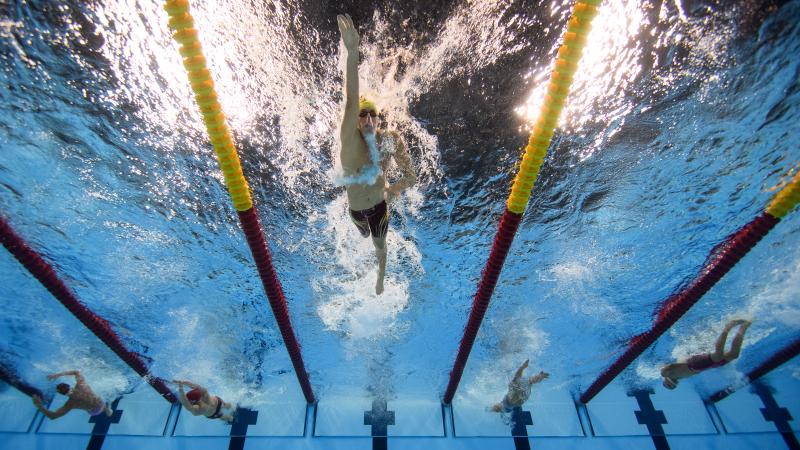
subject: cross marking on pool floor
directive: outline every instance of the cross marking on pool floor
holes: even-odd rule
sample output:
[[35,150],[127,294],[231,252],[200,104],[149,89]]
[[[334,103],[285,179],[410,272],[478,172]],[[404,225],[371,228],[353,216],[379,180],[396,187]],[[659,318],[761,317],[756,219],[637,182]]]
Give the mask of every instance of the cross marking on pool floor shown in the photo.
[[761,383],[757,382],[753,384],[753,392],[757,394],[761,399],[765,407],[760,409],[763,416],[766,421],[773,422],[785,441],[788,448],[795,450],[800,449],[800,445],[789,424],[789,420],[794,420],[787,409],[779,406],[772,393],[769,387]]
[[373,437],[373,450],[386,450],[388,447],[388,425],[395,425],[395,412],[387,410],[387,404],[386,399],[378,398],[373,400],[372,405],[372,411],[364,411],[364,425],[371,425],[371,434]]
[[513,407],[511,415],[513,425],[512,430],[512,435],[514,440],[515,450],[530,450],[530,443],[528,437],[526,425],[533,425],[532,418],[530,412],[521,410],[521,407]]
[[245,408],[237,408],[234,418],[230,433],[231,438],[229,445],[229,450],[243,450],[245,442],[248,426],[257,424],[258,412]]
[[636,398],[640,410],[634,412],[638,423],[646,425],[649,433],[657,450],[670,450],[662,425],[668,423],[663,411],[655,409],[650,397],[654,392],[651,390],[639,390],[627,395],[632,396]]
[[89,419],[89,423],[94,423],[95,425],[92,431],[92,435],[87,446],[87,450],[100,450],[102,447],[107,433],[111,424],[119,423],[123,410],[117,410],[117,408],[120,398],[118,398],[110,405],[113,412],[112,416],[107,416],[104,411],[98,415],[94,416]]

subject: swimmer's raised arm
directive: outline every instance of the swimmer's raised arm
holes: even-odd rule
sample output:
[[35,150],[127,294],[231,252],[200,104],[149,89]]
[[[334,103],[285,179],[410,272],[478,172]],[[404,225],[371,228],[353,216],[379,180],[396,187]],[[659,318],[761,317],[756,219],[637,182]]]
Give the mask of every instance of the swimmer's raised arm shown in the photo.
[[731,330],[738,325],[745,323],[749,324],[749,322],[741,320],[730,320],[726,325],[721,333],[717,339],[715,343],[715,349],[714,353],[718,358],[718,359],[723,357],[725,353],[725,349],[724,348]]
[[353,138],[357,131],[359,108],[358,50],[359,36],[349,15],[338,15],[337,20],[338,26],[345,46],[347,50],[347,55],[345,77],[345,110],[341,130],[341,135],[342,141]]
[[207,391],[205,388],[195,383],[188,381],[183,380],[185,381],[175,381],[180,385],[182,384],[187,386],[192,389],[198,389],[202,391],[200,392],[206,393]]

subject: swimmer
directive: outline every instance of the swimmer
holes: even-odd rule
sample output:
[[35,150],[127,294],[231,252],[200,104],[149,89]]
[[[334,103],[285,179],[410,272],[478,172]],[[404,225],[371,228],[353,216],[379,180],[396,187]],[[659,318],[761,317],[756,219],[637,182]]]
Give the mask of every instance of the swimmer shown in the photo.
[[54,411],[50,411],[42,405],[42,399],[36,395],[32,396],[33,402],[37,409],[50,419],[53,420],[61,417],[73,409],[79,409],[87,411],[92,416],[96,416],[104,413],[109,416],[113,415],[112,411],[104,401],[92,391],[79,371],[74,370],[53,374],[48,376],[48,380],[54,380],[63,376],[70,375],[75,377],[75,386],[71,388],[67,383],[59,383],[56,387],[57,392],[68,397],[68,400],[58,409]]
[[[179,399],[184,408],[194,415],[202,415],[210,419],[220,419],[232,424],[233,418],[231,415],[223,413],[222,409],[232,409],[232,404],[223,401],[219,396],[211,396],[206,389],[189,381],[173,380],[179,387]],[[184,385],[192,389],[187,393],[184,392]]]
[[[386,238],[389,222],[389,210],[387,205],[402,192],[415,184],[416,179],[411,160],[403,140],[397,132],[378,130],[378,111],[374,102],[364,97],[359,97],[358,60],[359,36],[349,15],[337,15],[337,21],[347,53],[345,81],[345,109],[340,132],[341,146],[340,160],[347,180],[346,185],[350,217],[364,238],[371,237],[376,251],[378,270],[375,293],[382,294],[387,253]],[[390,158],[394,158],[403,175],[396,183],[388,184],[383,175],[387,168]]]
[[[661,374],[663,378],[663,385],[669,389],[675,389],[680,379],[689,377],[708,369],[720,367],[739,357],[744,335],[747,329],[751,324],[750,320],[731,320],[725,327],[717,340],[714,352],[691,356],[684,362],[678,362],[665,365],[661,370]],[[731,344],[731,350],[727,352],[724,351],[729,332],[738,324],[740,327]]]
[[532,385],[540,382],[549,377],[548,373],[541,371],[538,374],[523,380],[522,377],[523,372],[528,366],[530,360],[526,360],[517,370],[513,378],[508,385],[508,391],[500,403],[493,405],[491,409],[495,412],[501,412],[510,413],[516,407],[520,407],[530,398]]

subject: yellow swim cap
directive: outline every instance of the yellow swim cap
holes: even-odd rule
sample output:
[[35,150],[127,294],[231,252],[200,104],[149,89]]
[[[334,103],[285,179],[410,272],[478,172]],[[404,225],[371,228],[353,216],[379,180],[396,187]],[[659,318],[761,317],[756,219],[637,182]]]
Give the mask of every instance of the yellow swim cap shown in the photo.
[[360,96],[359,103],[359,111],[368,110],[373,110],[377,112],[377,108],[374,102],[370,100],[363,96]]

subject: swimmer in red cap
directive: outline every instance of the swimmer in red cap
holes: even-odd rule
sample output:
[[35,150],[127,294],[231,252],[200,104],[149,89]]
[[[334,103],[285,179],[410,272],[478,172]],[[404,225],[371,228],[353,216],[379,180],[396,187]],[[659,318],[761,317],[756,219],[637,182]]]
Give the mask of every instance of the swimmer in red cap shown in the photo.
[[103,400],[92,391],[79,371],[75,370],[53,374],[48,376],[48,380],[54,380],[60,377],[68,375],[74,376],[76,381],[75,386],[71,388],[67,383],[59,383],[56,388],[57,392],[68,397],[68,400],[58,409],[54,411],[50,411],[42,405],[42,399],[36,395],[32,396],[33,402],[38,410],[40,411],[51,420],[56,419],[64,415],[72,409],[81,409],[86,411],[92,416],[96,416],[104,413],[110,417],[113,413]]
[[[661,374],[663,378],[662,382],[665,387],[672,390],[676,388],[680,379],[689,377],[708,369],[720,367],[739,357],[743,341],[743,337],[747,329],[751,324],[750,320],[731,320],[725,327],[716,342],[715,348],[715,352],[691,356],[684,362],[678,362],[665,365],[661,370]],[[724,348],[730,331],[737,325],[741,326],[732,341],[730,351],[725,352]]]
[[[173,380],[179,387],[179,398],[183,407],[195,416],[202,415],[210,419],[221,419],[229,423],[233,422],[233,417],[229,414],[223,414],[223,409],[231,409],[232,405],[223,401],[219,396],[211,396],[206,389],[189,381]],[[187,393],[184,392],[184,385],[192,389]]]
[[[358,60],[359,35],[349,15],[337,15],[337,21],[347,53],[345,80],[345,108],[340,131],[341,147],[340,159],[345,176],[341,182],[346,187],[350,217],[364,238],[371,237],[376,251],[378,270],[375,292],[380,295],[383,291],[387,252],[386,242],[389,220],[388,202],[399,196],[402,191],[414,185],[416,178],[409,153],[402,138],[397,132],[378,130],[378,110],[374,102],[364,97],[359,97]],[[393,157],[403,176],[394,184],[389,184],[384,175]]]

